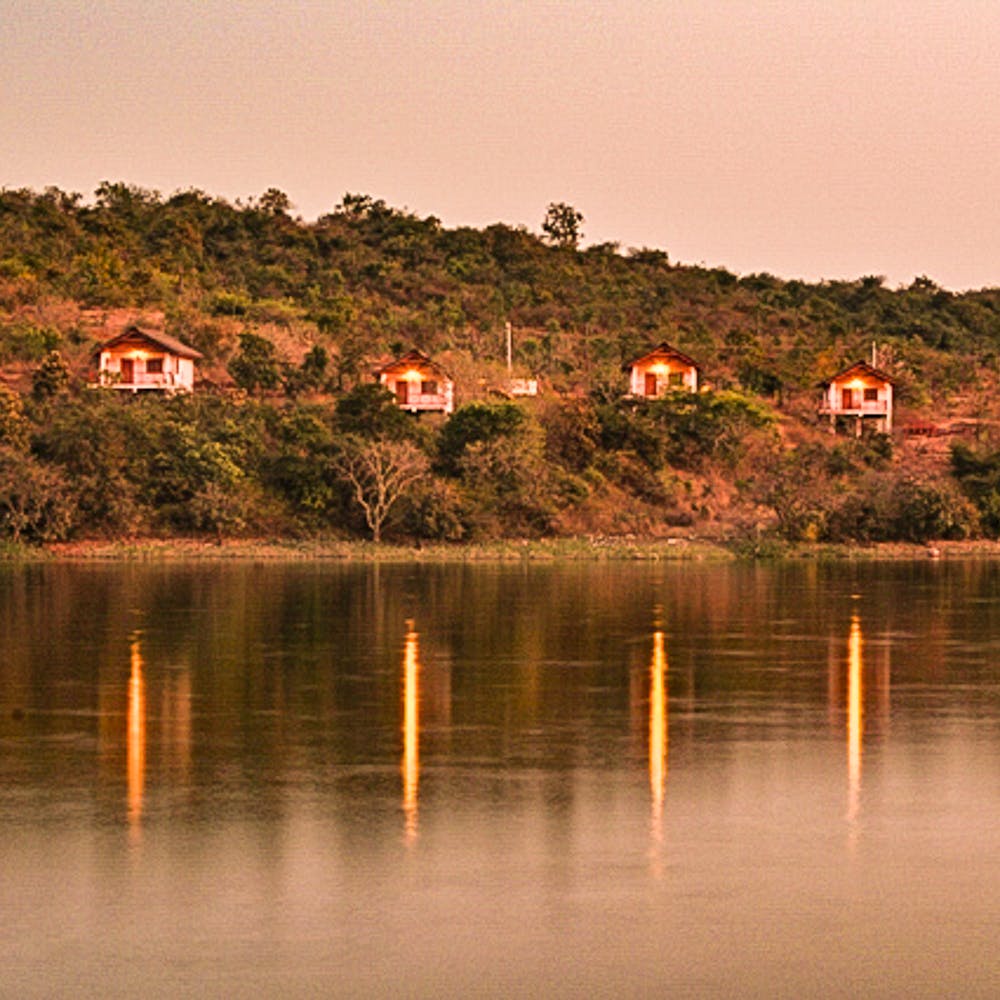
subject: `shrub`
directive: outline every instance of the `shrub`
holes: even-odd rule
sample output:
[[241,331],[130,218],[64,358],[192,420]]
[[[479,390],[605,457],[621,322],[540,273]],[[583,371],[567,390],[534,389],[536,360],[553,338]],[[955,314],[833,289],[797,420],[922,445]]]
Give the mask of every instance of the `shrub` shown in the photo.
[[265,390],[277,388],[281,381],[281,370],[276,349],[271,341],[254,333],[245,332],[240,335],[238,352],[229,363],[228,370],[238,386],[250,392],[260,389]]
[[401,528],[415,538],[439,541],[458,541],[466,535],[466,521],[468,514],[459,492],[453,484],[434,477],[430,477],[416,484],[406,500],[401,519]]
[[40,463],[29,455],[6,448],[0,448],[0,531],[14,543],[21,541],[43,542],[64,539],[73,526],[74,500],[66,482],[57,471]]
[[977,526],[977,514],[970,502],[949,483],[905,477],[896,482],[890,498],[892,517],[891,531],[895,538],[915,542],[924,542],[934,539],[963,539],[974,533]]
[[32,374],[32,394],[36,400],[48,399],[66,390],[69,385],[70,377],[68,368],[60,353],[56,350],[52,350],[44,358],[39,366]]
[[443,429],[440,435],[438,449],[440,467],[447,474],[457,474],[462,458],[473,444],[492,442],[516,434],[525,426],[526,412],[514,402],[486,403],[476,402],[458,408]]

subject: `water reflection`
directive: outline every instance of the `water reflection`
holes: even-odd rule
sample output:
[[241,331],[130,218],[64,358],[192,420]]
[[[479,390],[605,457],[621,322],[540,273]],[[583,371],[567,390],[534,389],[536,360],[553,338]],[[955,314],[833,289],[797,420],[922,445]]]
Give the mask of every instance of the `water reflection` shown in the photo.
[[862,771],[862,745],[864,720],[863,707],[863,665],[862,654],[863,642],[859,617],[855,613],[852,618],[848,640],[847,744],[848,760],[848,821],[854,828],[859,814]]
[[140,637],[137,633],[131,641],[130,654],[130,675],[128,689],[127,728],[127,785],[128,821],[132,836],[137,839],[139,835],[142,814],[146,761],[146,714],[145,691]]
[[408,620],[404,646],[403,675],[403,754],[402,767],[403,789],[403,808],[407,841],[415,840],[417,833],[418,813],[419,757],[419,659],[418,634],[415,630],[413,620]]
[[[1000,665],[1000,565],[417,566],[376,568],[324,565],[35,567],[0,572],[0,818],[5,832],[0,887],[6,991],[13,995],[205,995],[224,980],[238,993],[377,995],[392,990],[430,996],[474,993],[591,995],[614,983],[637,995],[666,980],[688,995],[810,996],[819,981],[862,993],[868,973],[892,995],[991,995],[995,945],[987,932],[1000,918],[991,883],[1000,846]],[[893,741],[883,746],[888,726],[891,650]],[[143,842],[129,856],[130,828]]]
[[649,734],[648,764],[652,806],[652,823],[654,836],[658,839],[660,835],[668,762],[668,696],[666,682],[667,660],[664,631],[658,629],[653,636],[653,653],[650,667]]

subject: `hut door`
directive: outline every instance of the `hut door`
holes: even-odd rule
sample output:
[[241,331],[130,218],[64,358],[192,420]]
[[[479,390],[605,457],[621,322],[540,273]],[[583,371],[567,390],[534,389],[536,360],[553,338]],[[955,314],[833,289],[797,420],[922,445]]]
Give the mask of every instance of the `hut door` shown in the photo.
[[845,410],[850,410],[858,408],[856,398],[856,390],[848,388],[844,388],[842,391],[842,408]]
[[134,382],[134,359],[122,358],[121,363],[121,377],[123,383],[130,384]]
[[405,380],[400,380],[396,382],[396,395],[398,403],[404,406],[408,404],[409,388],[409,383]]
[[656,375],[652,373],[645,373],[645,395],[648,397],[655,397],[657,394],[657,382]]

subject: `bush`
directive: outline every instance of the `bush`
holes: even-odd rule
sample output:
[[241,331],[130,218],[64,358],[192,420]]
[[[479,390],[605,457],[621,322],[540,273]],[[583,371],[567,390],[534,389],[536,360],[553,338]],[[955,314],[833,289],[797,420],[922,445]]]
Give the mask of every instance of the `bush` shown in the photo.
[[1000,536],[1000,452],[983,449],[973,449],[961,442],[952,446],[951,460],[953,473],[963,493],[977,508],[982,529],[993,538]]
[[337,429],[345,434],[362,436],[371,439],[394,439],[405,438],[412,439],[421,437],[417,422],[412,416],[400,409],[393,394],[380,384],[370,383],[358,386],[337,400],[335,411]]
[[404,531],[415,538],[438,541],[458,541],[465,537],[467,513],[460,494],[454,485],[435,477],[431,477],[416,485],[406,501],[401,520],[401,526]]
[[61,342],[62,338],[58,331],[49,327],[44,327],[26,322],[15,322],[0,330],[0,361],[24,361],[35,362],[41,360],[47,353],[56,349]]
[[68,368],[60,353],[56,350],[52,350],[46,355],[37,369],[32,374],[32,394],[37,401],[47,399],[66,391],[69,385],[70,377]]
[[57,471],[41,464],[31,456],[8,448],[0,448],[0,531],[15,544],[21,541],[42,542],[60,540],[66,537],[73,526],[75,503],[67,483]]
[[19,394],[0,382],[0,446],[5,445],[16,450],[22,450],[27,447],[30,428],[28,421],[24,414],[23,402]]
[[281,369],[276,350],[272,342],[256,334],[245,332],[239,336],[239,351],[228,364],[228,371],[238,386],[248,391],[276,389],[281,383]]
[[895,483],[890,499],[893,522],[891,528],[894,538],[920,543],[935,539],[957,540],[966,538],[975,533],[978,519],[973,505],[951,484],[905,477]]
[[438,449],[440,468],[447,474],[455,475],[466,452],[474,444],[491,442],[517,434],[525,425],[526,415],[523,409],[513,402],[486,403],[476,402],[458,408],[444,427],[440,435]]
[[905,541],[921,543],[937,539],[956,540],[966,538],[977,532],[978,520],[975,508],[948,482],[905,476],[898,478],[886,475],[872,475],[828,505],[825,515],[824,540],[836,542],[858,542]]

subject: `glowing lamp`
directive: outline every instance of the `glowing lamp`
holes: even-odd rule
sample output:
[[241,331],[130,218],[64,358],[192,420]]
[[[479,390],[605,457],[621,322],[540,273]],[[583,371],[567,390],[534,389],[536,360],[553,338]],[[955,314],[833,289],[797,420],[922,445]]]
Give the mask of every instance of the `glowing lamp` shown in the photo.
[[653,373],[662,375],[669,374],[670,370],[669,364],[662,362],[655,362],[650,366],[649,371]]

